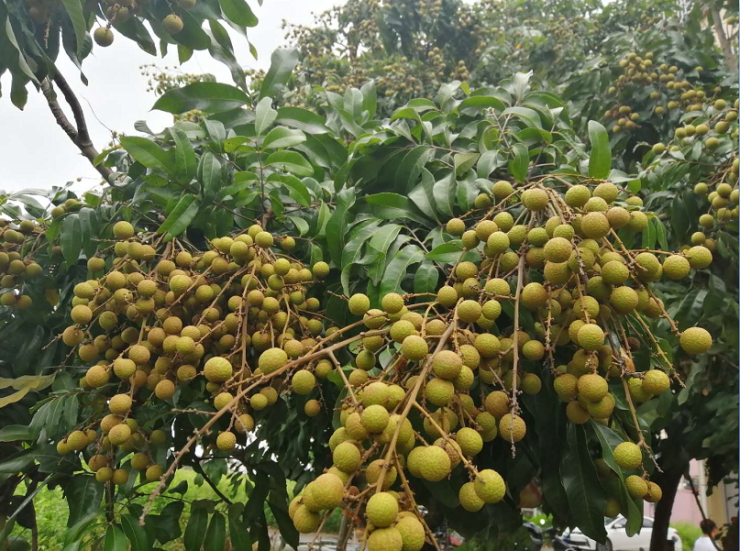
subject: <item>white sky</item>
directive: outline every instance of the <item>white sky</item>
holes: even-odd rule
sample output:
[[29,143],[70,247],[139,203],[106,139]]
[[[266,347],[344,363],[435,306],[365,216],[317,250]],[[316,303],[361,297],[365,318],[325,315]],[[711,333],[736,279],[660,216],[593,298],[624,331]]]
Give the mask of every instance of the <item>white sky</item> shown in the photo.
[[[146,120],[152,130],[157,131],[171,122],[171,115],[150,109],[156,99],[153,93],[146,92],[147,77],[141,75],[140,65],[155,63],[159,66],[178,67],[176,48],[171,48],[167,58],[153,57],[139,49],[137,45],[119,34],[112,46],[106,49],[95,46],[94,53],[82,64],[90,86],[82,84],[77,70],[62,49],[57,61],[59,69],[74,89],[85,110],[88,127],[94,144],[101,152],[111,138],[110,129],[131,135],[138,134],[132,125],[138,120]],[[0,99],[0,191],[12,192],[27,188],[49,188],[82,177],[83,181],[75,189],[89,189],[100,181],[99,175],[79,152],[55,121],[42,94],[29,85],[29,98],[23,112],[19,110],[9,101],[10,79],[7,73],[0,79],[3,95]],[[250,40],[258,50],[259,60],[255,61],[249,53],[246,40],[235,32],[230,32],[238,61],[245,67],[269,68],[270,53],[276,48],[284,45],[284,30],[280,27],[283,19],[295,24],[310,24],[313,20],[312,13],[320,13],[333,6],[343,4],[345,0],[265,0],[261,8],[255,0],[248,1],[260,21],[257,27],[249,31]],[[188,62],[181,66],[183,72],[196,73],[206,72],[214,74],[220,82],[234,84],[226,66],[210,58],[207,52],[196,52]]]

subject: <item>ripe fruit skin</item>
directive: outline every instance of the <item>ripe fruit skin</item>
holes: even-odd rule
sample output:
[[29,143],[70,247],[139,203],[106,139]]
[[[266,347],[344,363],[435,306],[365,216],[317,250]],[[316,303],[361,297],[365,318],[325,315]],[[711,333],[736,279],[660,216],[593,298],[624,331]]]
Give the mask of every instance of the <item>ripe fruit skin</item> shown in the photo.
[[521,441],[526,434],[526,425],[523,419],[517,415],[507,414],[500,419],[498,430],[500,437],[508,442],[515,443]]
[[627,470],[637,469],[642,463],[642,454],[639,446],[630,442],[622,442],[613,450],[614,460],[620,468]]
[[369,298],[365,294],[357,293],[350,298],[348,302],[348,307],[351,313],[356,316],[361,316],[365,314],[370,308],[370,302]]
[[109,403],[109,408],[112,414],[124,415],[130,411],[132,405],[132,401],[131,397],[127,394],[119,394],[112,397]]
[[170,34],[177,34],[184,28],[184,24],[181,18],[175,14],[168,14],[164,19],[162,23],[166,31]]
[[384,528],[389,526],[395,521],[398,514],[398,503],[394,497],[389,493],[385,492],[375,493],[368,501],[366,508],[366,513],[368,521],[378,528]]
[[609,233],[610,225],[606,216],[600,212],[591,212],[586,214],[581,221],[581,230],[586,237],[593,239],[601,239]]
[[577,385],[578,379],[573,375],[569,373],[566,373],[555,378],[553,385],[555,392],[557,393],[561,400],[566,401],[573,399],[577,393]]
[[294,373],[291,380],[292,388],[293,392],[299,395],[308,395],[314,387],[316,382],[315,377],[310,371],[303,369]]
[[703,354],[705,352],[711,347],[712,343],[711,335],[705,329],[698,327],[692,327],[682,332],[679,340],[681,348],[687,353],[691,355]]
[[342,442],[333,450],[333,461],[336,467],[346,473],[352,473],[357,470],[361,463],[361,454],[357,447],[352,442]]
[[119,446],[123,444],[129,440],[131,436],[131,430],[127,424],[123,423],[112,427],[108,434],[111,444]]
[[422,337],[414,335],[410,335],[404,339],[402,346],[402,354],[408,359],[414,361],[420,361],[427,357],[429,350],[428,345]]
[[482,449],[483,445],[483,441],[479,433],[473,429],[468,427],[464,427],[455,434],[455,439],[459,445],[463,453],[467,456],[476,456]]
[[382,309],[389,314],[394,314],[399,312],[403,309],[404,305],[404,300],[402,296],[396,293],[389,293],[382,298],[381,305]]
[[425,537],[425,531],[421,522],[414,517],[406,516],[399,519],[395,527],[401,535],[403,544],[402,551],[420,551],[424,545]]
[[475,490],[475,482],[467,482],[460,488],[458,497],[461,505],[466,511],[472,512],[476,512],[480,510],[484,507],[485,503],[478,495]]
[[450,380],[455,378],[459,375],[463,365],[462,360],[456,353],[450,350],[443,350],[434,355],[432,368],[436,376],[442,379]]
[[429,446],[422,449],[422,455],[420,458],[419,473],[426,481],[434,482],[442,480],[447,477],[451,469],[451,461],[447,452],[443,449],[437,446]]
[[546,208],[548,203],[548,196],[546,191],[542,189],[536,188],[525,191],[522,195],[522,204],[528,209],[534,211],[540,211]]
[[219,450],[224,451],[230,451],[234,449],[236,444],[236,435],[228,431],[224,431],[226,432],[222,432],[218,435],[216,443]]
[[645,373],[643,380],[642,389],[647,392],[653,395],[660,395],[670,389],[670,378],[662,371],[657,369],[653,369]]
[[118,221],[113,227],[113,233],[116,239],[123,240],[131,238],[134,234],[134,228],[129,222],[123,221]]
[[310,511],[304,504],[298,507],[293,516],[294,527],[301,533],[309,533],[313,532],[317,529],[321,519],[321,516],[316,513]]
[[371,405],[364,410],[361,415],[362,426],[370,433],[381,433],[387,427],[389,420],[389,413],[382,405]]
[[344,494],[344,485],[342,481],[336,474],[326,473],[318,477],[312,484],[312,499],[323,509],[332,509],[340,505]]
[[425,395],[428,401],[434,405],[439,406],[446,406],[452,398],[454,394],[454,386],[452,382],[439,378],[435,378],[428,382],[425,388]]
[[560,237],[554,237],[548,241],[544,248],[545,255],[548,261],[556,263],[566,262],[570,258],[573,248],[571,242],[564,238]]
[[481,307],[479,303],[473,300],[465,300],[458,305],[457,310],[458,318],[463,321],[469,323],[474,323],[481,317]]
[[593,402],[597,402],[605,397],[608,392],[608,384],[606,380],[599,375],[593,374],[588,374],[578,378],[578,390],[579,394],[589,401]]
[[167,379],[162,379],[156,386],[154,391],[156,396],[162,400],[166,400],[171,399],[175,392],[175,384],[171,381]]
[[496,503],[502,500],[506,493],[506,486],[501,476],[494,469],[484,469],[477,474],[474,483],[474,489],[477,496],[485,503]]
[[637,475],[630,475],[625,479],[625,483],[627,490],[629,494],[632,498],[640,499],[644,498],[648,491],[648,483],[641,477]]
[[403,547],[403,540],[400,531],[394,527],[382,528],[377,529],[371,533],[367,541],[368,551],[402,551]]
[[647,492],[644,498],[647,501],[653,503],[659,501],[662,497],[662,490],[659,485],[653,482],[648,481],[647,484]]
[[589,412],[582,407],[578,401],[572,401],[567,404],[566,411],[566,415],[569,420],[575,424],[585,424],[590,420],[591,416]]

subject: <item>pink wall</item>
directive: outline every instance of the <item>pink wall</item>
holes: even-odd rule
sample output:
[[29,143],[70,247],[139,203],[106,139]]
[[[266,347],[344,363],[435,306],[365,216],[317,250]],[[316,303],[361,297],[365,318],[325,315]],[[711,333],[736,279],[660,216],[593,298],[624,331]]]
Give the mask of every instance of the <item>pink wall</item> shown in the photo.
[[[682,479],[675,499],[671,518],[671,522],[689,522],[698,525],[702,518],[694,496],[690,488],[685,479]],[[699,474],[700,464],[696,461],[692,460],[690,463],[690,473],[692,477],[696,488],[699,489]],[[645,503],[645,515],[653,518],[655,509],[654,505],[649,503]]]

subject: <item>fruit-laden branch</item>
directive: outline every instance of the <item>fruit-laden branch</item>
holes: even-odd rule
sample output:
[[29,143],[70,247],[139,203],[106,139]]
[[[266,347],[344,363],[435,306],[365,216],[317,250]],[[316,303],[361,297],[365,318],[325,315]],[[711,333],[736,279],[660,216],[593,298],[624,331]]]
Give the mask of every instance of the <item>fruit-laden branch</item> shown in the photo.
[[113,172],[108,168],[94,162],[99,153],[92,143],[81,104],[66,80],[60,72],[56,71],[53,81],[61,91],[74,116],[75,124],[73,125],[62,110],[49,78],[45,78],[41,83],[41,87],[50,109],[56,121],[81,152],[108,183],[113,183]]

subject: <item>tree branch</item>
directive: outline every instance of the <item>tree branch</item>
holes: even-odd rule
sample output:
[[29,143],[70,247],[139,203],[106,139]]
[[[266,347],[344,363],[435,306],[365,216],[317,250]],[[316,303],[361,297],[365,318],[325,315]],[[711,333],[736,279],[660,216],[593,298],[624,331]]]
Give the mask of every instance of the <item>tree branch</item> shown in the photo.
[[73,90],[60,72],[56,71],[53,81],[62,93],[74,116],[75,124],[71,122],[62,109],[50,80],[46,77],[41,83],[41,87],[50,109],[56,121],[81,152],[108,183],[113,183],[113,171],[101,164],[95,165],[94,161],[99,153],[92,143],[86,123],[83,109]]
[[711,12],[715,33],[723,53],[726,63],[731,70],[736,73],[738,72],[738,60],[732,50],[732,45],[728,40],[722,25],[722,21],[719,9],[713,8]]

